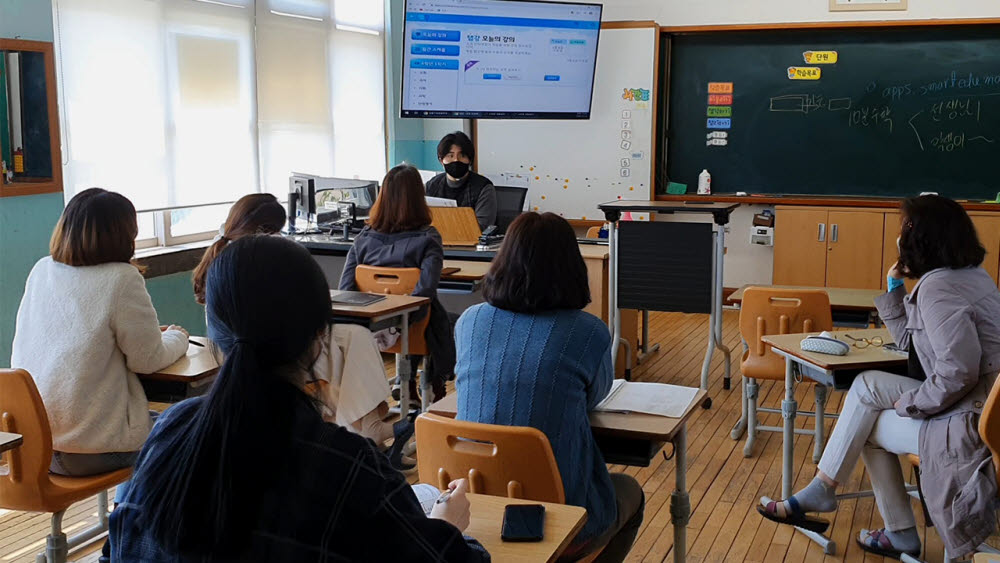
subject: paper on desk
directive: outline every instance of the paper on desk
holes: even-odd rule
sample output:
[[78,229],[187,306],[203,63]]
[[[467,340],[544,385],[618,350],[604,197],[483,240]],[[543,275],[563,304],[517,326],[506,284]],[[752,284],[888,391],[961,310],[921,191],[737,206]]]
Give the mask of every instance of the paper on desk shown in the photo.
[[432,485],[426,484],[414,484],[412,489],[426,515],[429,515],[441,493],[441,491]]
[[681,417],[686,411],[700,389],[695,388],[656,383],[628,382],[617,378],[613,383],[612,388],[608,395],[594,410],[606,412],[635,412],[675,418]]
[[428,206],[433,207],[450,207],[452,208],[457,207],[457,202],[453,199],[441,198],[429,196],[425,196],[426,202]]

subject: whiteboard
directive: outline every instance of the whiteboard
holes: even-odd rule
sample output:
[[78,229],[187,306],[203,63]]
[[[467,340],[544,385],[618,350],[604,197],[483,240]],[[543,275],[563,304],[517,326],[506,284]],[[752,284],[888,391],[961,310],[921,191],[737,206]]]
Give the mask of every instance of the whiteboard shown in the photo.
[[[569,219],[604,220],[597,204],[617,199],[649,200],[651,192],[654,152],[654,89],[658,44],[658,29],[650,23],[650,27],[616,28],[601,27],[590,120],[568,121],[524,120],[478,120],[477,127],[479,173],[488,176],[496,185],[528,187],[527,209],[542,212],[550,211]],[[632,219],[647,219],[646,215],[637,215]]]

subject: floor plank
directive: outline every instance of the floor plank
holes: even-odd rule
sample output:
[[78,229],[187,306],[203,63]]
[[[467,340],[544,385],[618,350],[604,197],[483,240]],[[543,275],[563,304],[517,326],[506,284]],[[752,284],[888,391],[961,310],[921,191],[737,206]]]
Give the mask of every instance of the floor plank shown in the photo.
[[[751,458],[743,455],[745,436],[734,442],[729,434],[741,411],[739,358],[742,351],[738,331],[738,312],[726,311],[723,323],[724,342],[732,351],[732,390],[722,389],[723,360],[717,352],[712,360],[709,384],[713,407],[695,412],[688,426],[688,481],[693,512],[688,528],[688,561],[706,562],[773,561],[801,562],[882,561],[864,553],[853,543],[859,529],[880,526],[881,519],[872,499],[842,501],[839,512],[829,515],[832,524],[830,534],[839,547],[836,556],[825,556],[820,548],[802,535],[762,519],[755,510],[760,495],[779,496],[781,478],[781,437],[779,433],[760,432]],[[706,314],[650,313],[650,344],[659,343],[662,348],[633,369],[633,380],[698,386],[708,331]],[[637,478],[646,494],[645,520],[627,561],[673,561],[673,530],[670,520],[670,498],[674,485],[674,463],[659,456],[646,468],[611,466],[611,471],[623,471]],[[0,563],[11,561],[28,562],[42,549],[49,522],[48,515],[0,511]],[[796,436],[795,487],[807,484],[814,474],[811,436]],[[81,529],[96,521],[96,501],[92,500],[72,506],[65,519],[66,528]],[[929,561],[941,561],[942,547],[936,532],[925,528],[918,503],[913,504],[921,537],[929,537]],[[778,407],[784,394],[782,382],[760,382],[760,405]],[[71,554],[70,560],[96,562],[102,539]],[[810,385],[797,385],[796,395],[802,411],[813,409],[814,395]],[[870,485],[861,464],[841,490],[854,491]],[[828,398],[828,411],[838,410],[844,396],[833,392]],[[779,414],[762,415],[760,423],[780,427],[782,420]],[[796,427],[812,428],[813,418],[796,417]],[[393,377],[394,365],[387,361],[387,374]],[[833,428],[834,420],[826,421],[827,436]]]

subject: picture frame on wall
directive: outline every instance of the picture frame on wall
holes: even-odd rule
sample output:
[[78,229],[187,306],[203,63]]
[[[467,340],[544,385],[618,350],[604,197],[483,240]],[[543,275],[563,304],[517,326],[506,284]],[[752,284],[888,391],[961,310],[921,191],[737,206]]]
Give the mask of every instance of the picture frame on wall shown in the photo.
[[908,0],[829,0],[829,10],[833,12],[844,11],[893,11],[906,10],[908,7]]

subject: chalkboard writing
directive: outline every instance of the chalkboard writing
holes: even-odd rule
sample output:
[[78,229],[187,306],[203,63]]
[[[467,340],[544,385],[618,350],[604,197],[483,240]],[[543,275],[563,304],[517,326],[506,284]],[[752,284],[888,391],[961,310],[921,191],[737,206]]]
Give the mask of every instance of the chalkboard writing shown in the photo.
[[[660,178],[665,192],[665,180],[696,185],[699,172],[707,168],[713,176],[713,192],[906,196],[929,190],[959,198],[988,199],[1000,192],[1000,28],[993,26],[972,27],[879,29],[875,30],[779,31],[677,35],[671,41],[668,107],[661,108],[661,162],[666,161],[667,175]],[[731,115],[739,116],[723,149],[706,143],[706,134],[726,120],[710,106],[719,101],[706,85],[719,82],[734,83]],[[824,64],[818,80],[789,80],[790,69],[802,64],[805,53],[835,52],[836,63]]]

